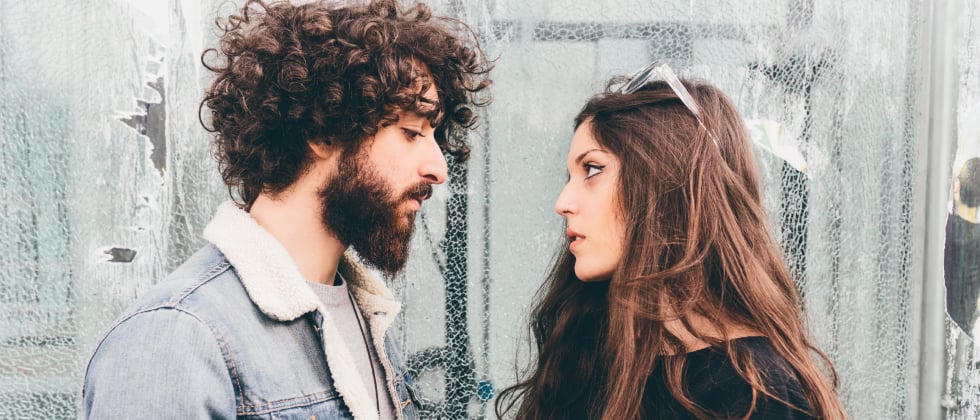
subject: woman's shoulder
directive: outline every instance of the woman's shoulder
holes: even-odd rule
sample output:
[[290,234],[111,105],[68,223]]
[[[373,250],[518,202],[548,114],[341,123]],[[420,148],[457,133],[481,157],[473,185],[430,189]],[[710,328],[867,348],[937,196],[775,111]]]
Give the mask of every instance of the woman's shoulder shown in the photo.
[[[734,416],[743,416],[751,405],[753,388],[747,380],[740,375],[725,346],[707,348],[689,353],[685,357],[684,381],[687,394],[695,403],[709,410]],[[752,418],[806,419],[811,418],[795,408],[810,411],[810,406],[803,392],[802,386],[791,364],[779,354],[768,339],[764,337],[751,336],[731,340],[731,348],[742,356],[750,360],[759,374],[765,388],[772,396],[759,393]]]

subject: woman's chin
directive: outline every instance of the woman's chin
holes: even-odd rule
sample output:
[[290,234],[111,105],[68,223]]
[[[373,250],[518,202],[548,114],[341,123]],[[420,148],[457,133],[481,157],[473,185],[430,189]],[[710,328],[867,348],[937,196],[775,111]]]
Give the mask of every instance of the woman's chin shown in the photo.
[[607,281],[612,277],[612,272],[604,272],[600,271],[588,270],[576,268],[575,271],[576,276],[580,281],[585,282],[598,282]]

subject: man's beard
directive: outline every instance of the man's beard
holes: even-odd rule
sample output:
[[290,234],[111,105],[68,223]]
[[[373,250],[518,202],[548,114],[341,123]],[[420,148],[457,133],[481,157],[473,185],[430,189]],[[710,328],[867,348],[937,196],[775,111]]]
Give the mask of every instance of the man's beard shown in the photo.
[[414,231],[415,212],[404,213],[399,210],[409,198],[425,199],[431,196],[432,188],[429,183],[421,182],[398,195],[369,161],[355,147],[342,153],[336,177],[330,180],[319,192],[322,205],[321,218],[327,229],[334,233],[340,241],[353,247],[366,263],[390,275],[398,273],[404,266],[408,257],[410,241]]

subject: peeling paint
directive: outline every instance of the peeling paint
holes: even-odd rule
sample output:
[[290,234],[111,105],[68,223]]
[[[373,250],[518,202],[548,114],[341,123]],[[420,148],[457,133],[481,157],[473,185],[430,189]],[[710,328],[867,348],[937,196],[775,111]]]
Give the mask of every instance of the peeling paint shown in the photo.
[[150,158],[154,166],[162,176],[165,169],[167,157],[166,124],[166,87],[164,78],[165,70],[164,62],[166,49],[150,38],[150,54],[144,66],[143,83],[143,90],[135,100],[137,106],[131,111],[118,111],[116,118],[142,135],[147,137],[152,147]]
[[160,96],[159,102],[149,102],[142,99],[137,99],[138,111],[127,116],[119,117],[120,121],[148,138],[152,146],[151,159],[154,166],[162,175],[166,165],[166,119],[164,94],[165,90],[163,77],[159,77],[155,82],[147,85]]
[[116,247],[113,247],[103,252],[111,257],[108,261],[109,262],[129,263],[133,261],[138,251],[132,249]]

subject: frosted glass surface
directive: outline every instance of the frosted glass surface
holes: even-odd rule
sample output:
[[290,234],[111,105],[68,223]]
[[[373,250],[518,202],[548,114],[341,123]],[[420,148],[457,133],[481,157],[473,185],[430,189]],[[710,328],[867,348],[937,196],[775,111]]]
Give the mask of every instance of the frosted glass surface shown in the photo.
[[[913,290],[911,241],[918,139],[922,20],[919,1],[780,1],[439,1],[430,4],[475,26],[489,55],[497,58],[493,104],[481,117],[470,162],[452,169],[450,182],[437,188],[420,219],[409,268],[392,283],[406,305],[396,328],[419,379],[426,418],[490,417],[492,397],[515,380],[514,366],[524,366],[527,310],[562,237],[561,220],[551,209],[566,177],[564,163],[575,112],[610,76],[629,73],[656,57],[668,60],[681,74],[706,78],[728,92],[746,118],[770,122],[783,129],[783,140],[797,149],[809,167],[805,176],[780,157],[760,147],[759,156],[766,179],[766,205],[802,293],[815,339],[834,361],[841,376],[841,395],[851,418],[910,419],[916,368],[911,334]],[[219,182],[207,135],[198,123],[198,103],[209,77],[198,62],[203,47],[214,44],[213,17],[234,11],[234,4],[221,0],[48,0],[44,2],[0,0],[0,236],[0,418],[75,418],[83,364],[98,335],[133,300],[203,244],[201,230],[226,192]],[[950,371],[950,394],[976,413],[978,389],[977,355],[970,343],[964,368]],[[970,5],[968,36],[978,40],[976,5]],[[975,52],[964,58],[964,74],[978,75]],[[966,342],[952,334],[950,360],[966,353],[956,351]],[[972,97],[961,93],[961,103],[977,104],[976,88]]]
[[[950,214],[947,227],[946,249],[947,323],[946,391],[943,402],[947,419],[980,419],[980,347],[975,340],[980,339],[980,328],[977,324],[977,303],[980,290],[980,240],[976,206],[971,208],[960,201],[959,191],[967,187],[960,186],[960,173],[967,162],[980,156],[980,68],[980,6],[974,1],[962,1],[963,14],[960,22],[961,34],[959,50],[959,85],[956,119],[958,140],[951,178]],[[963,182],[980,182],[980,179],[966,178]]]

